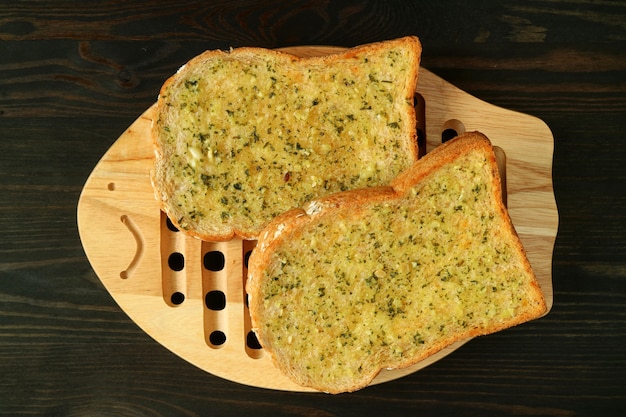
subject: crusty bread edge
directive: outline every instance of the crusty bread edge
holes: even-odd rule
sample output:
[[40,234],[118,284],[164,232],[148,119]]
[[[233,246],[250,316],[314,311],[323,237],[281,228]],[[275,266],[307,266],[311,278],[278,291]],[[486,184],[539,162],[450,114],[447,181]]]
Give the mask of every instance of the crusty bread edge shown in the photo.
[[[365,50],[373,50],[383,48],[393,44],[404,44],[412,46],[407,49],[414,54],[413,60],[416,64],[409,75],[404,90],[406,94],[405,100],[409,101],[413,99],[416,89],[421,59],[422,46],[417,36],[405,36],[399,38],[360,45],[334,54],[309,57],[299,57],[285,52],[257,47],[242,47],[229,50],[208,50],[192,58],[173,75],[167,79],[161,87],[154,112],[155,118],[159,117],[159,107],[163,105],[163,97],[166,91],[182,77],[188,68],[201,65],[208,60],[216,56],[224,56],[231,54],[240,56],[266,54],[272,56],[276,59],[291,63],[298,62],[308,62],[316,64],[332,65],[333,61],[354,57]],[[174,226],[182,230],[177,218],[170,213],[164,199],[162,187],[158,185],[157,174],[158,166],[163,158],[163,152],[158,139],[157,121],[153,119],[150,131],[155,157],[155,162],[149,174],[155,197],[159,204],[160,208],[168,217]],[[228,232],[217,234],[209,234],[187,229],[183,231],[188,235],[205,241],[220,242],[229,241],[236,237],[246,240],[253,240],[258,238],[257,233],[249,233],[234,226],[228,226]],[[417,134],[416,125],[413,124],[405,145],[412,161],[416,161],[418,157]],[[415,121],[415,109],[411,105],[408,110],[408,119]]]
[[[304,208],[290,210],[274,219],[262,232],[257,245],[249,259],[249,271],[246,286],[247,294],[255,294],[259,289],[261,278],[261,272],[270,261],[270,256],[274,249],[293,231],[312,221],[318,216],[343,207],[349,207],[353,210],[361,211],[364,202],[384,201],[399,198],[411,188],[442,166],[452,161],[460,155],[483,147],[492,167],[494,197],[500,213],[511,233],[515,247],[522,254],[523,266],[526,272],[533,277],[529,293],[537,303],[536,307],[510,321],[493,325],[488,330],[470,329],[443,339],[419,356],[400,362],[382,365],[380,369],[367,376],[363,376],[351,387],[342,387],[336,390],[327,386],[309,386],[312,388],[332,394],[355,391],[366,387],[384,369],[401,369],[414,365],[457,341],[497,332],[540,317],[547,311],[545,300],[537,279],[528,260],[525,250],[511,220],[507,210],[502,201],[501,181],[491,143],[488,138],[479,132],[469,132],[450,141],[448,145],[436,148],[406,171],[398,176],[389,186],[352,190],[335,194],[309,202]],[[249,299],[252,330],[256,332],[262,346],[264,342],[257,330],[261,324],[255,306],[256,300]],[[282,368],[269,349],[274,365],[286,373],[291,374],[290,370]]]

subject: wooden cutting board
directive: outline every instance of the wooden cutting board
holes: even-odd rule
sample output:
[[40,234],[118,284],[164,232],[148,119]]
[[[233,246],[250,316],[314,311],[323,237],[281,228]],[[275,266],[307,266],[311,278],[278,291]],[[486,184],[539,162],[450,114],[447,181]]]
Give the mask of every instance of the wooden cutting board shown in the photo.
[[[152,105],[129,127],[99,161],[85,184],[78,205],[78,226],[85,252],[95,272],[115,300],[134,322],[158,342],[185,360],[210,373],[235,382],[264,388],[294,391],[310,391],[293,383],[277,370],[251,333],[245,297],[246,259],[256,242],[236,240],[219,243],[203,242],[171,230],[154,197],[149,175],[154,160],[150,131],[154,109]],[[534,117],[493,106],[464,92],[421,67],[417,86],[419,127],[426,137],[428,151],[438,146],[444,136],[452,130],[459,134],[475,130],[482,131],[501,151],[501,167],[505,169],[509,213],[536,273],[550,310],[553,300],[551,270],[553,248],[558,226],[558,214],[552,187],[553,136],[545,123]],[[382,372],[373,383],[386,382],[414,372],[445,357],[469,340],[465,340],[448,347],[437,354],[409,368]],[[299,56],[322,55],[341,51],[334,47],[291,47],[283,50]]]

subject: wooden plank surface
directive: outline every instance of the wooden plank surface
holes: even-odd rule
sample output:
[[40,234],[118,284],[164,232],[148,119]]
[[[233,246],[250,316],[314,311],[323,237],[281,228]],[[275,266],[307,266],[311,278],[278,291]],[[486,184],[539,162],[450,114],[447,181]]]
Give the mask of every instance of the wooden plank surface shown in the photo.
[[[413,2],[362,0],[340,1],[190,1],[94,2],[0,0],[0,258],[0,415],[5,416],[239,416],[389,416],[429,415],[467,417],[554,416],[621,417],[626,414],[625,306],[626,302],[626,59],[626,2],[584,0],[567,2],[510,0]],[[86,180],[100,158],[130,124],[154,102],[161,83],[186,60],[207,49],[247,46],[277,47],[308,44],[352,46],[409,34],[418,35],[424,44],[422,66],[489,103],[536,116],[547,122],[555,138],[553,178],[560,219],[553,259],[554,305],[547,317],[491,336],[475,339],[442,360],[411,375],[340,397],[252,388],[216,377],[177,357],[146,334],[117,305],[94,272],[84,252],[76,222],[76,205]]]
[[[263,351],[247,347],[246,309],[244,301],[245,256],[248,249],[240,239],[225,243],[204,243],[169,230],[154,198],[149,178],[154,156],[149,133],[154,105],[131,125],[102,158],[85,184],[78,206],[78,225],[84,249],[99,278],[123,310],[148,334],[171,351],[202,369],[223,378],[248,385],[281,390],[304,391],[277,371]],[[454,127],[458,132],[480,130],[505,152],[509,211],[545,294],[549,309],[552,305],[552,255],[558,224],[558,217],[552,186],[553,137],[547,125],[537,118],[497,107],[469,95],[425,69],[421,69],[417,90],[426,103],[426,133],[429,150],[440,144],[443,129]],[[374,383],[386,382],[414,372],[439,360],[468,341],[455,344],[411,368],[382,372]],[[224,252],[226,261],[222,272],[209,272],[201,265],[204,254],[214,251]],[[226,308],[217,312],[206,307],[205,296],[209,289],[221,287],[227,298]],[[332,53],[338,49],[329,47],[293,47],[285,50],[298,55],[305,56]],[[185,258],[184,268],[173,273],[166,260],[173,253],[179,253]],[[211,337],[216,330],[224,333],[227,342],[214,344]]]

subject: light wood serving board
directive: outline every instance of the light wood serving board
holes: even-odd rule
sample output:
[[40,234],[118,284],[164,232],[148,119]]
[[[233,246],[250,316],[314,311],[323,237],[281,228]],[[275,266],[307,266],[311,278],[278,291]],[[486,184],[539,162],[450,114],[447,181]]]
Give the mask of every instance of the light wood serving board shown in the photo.
[[[250,323],[245,298],[246,258],[256,242],[236,240],[219,243],[202,242],[171,230],[155,199],[150,181],[150,172],[154,158],[150,130],[154,109],[154,104],[126,130],[97,164],[84,186],[78,205],[78,226],[85,252],[97,275],[115,300],[131,319],[158,342],[182,358],[202,369],[225,379],[252,386],[289,391],[310,391],[291,382],[274,367],[268,355],[255,344],[256,340],[250,337]],[[524,245],[550,309],[553,301],[551,272],[553,248],[558,226],[558,214],[552,187],[553,136],[545,123],[534,117],[493,106],[464,92],[425,69],[420,68],[417,91],[423,99],[418,107],[418,124],[426,134],[428,151],[441,144],[442,131],[450,128],[458,132],[479,130],[506,154],[506,183],[509,213]],[[374,380],[375,384],[397,379],[434,363],[463,345],[467,340],[454,344],[410,368],[384,371]],[[337,47],[292,47],[283,50],[299,56],[323,55],[340,51]]]

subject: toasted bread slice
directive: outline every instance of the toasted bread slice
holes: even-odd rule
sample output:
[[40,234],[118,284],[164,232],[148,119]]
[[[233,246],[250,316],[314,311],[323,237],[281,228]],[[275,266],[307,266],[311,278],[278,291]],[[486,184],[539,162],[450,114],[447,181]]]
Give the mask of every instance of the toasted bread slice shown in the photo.
[[415,116],[413,102],[422,47],[416,37],[406,37],[357,47],[338,54],[321,57],[301,58],[275,51],[258,48],[240,48],[229,52],[208,51],[193,59],[165,83],[160,91],[152,133],[155,145],[156,159],[152,180],[157,199],[174,224],[187,233],[205,240],[224,241],[236,236],[252,240],[276,216],[311,199],[345,190],[387,184],[417,159]]
[[252,325],[262,346],[270,353],[277,367],[300,385],[331,393],[353,391],[367,386],[382,369],[408,367],[458,340],[495,332],[541,316],[547,311],[543,295],[504,205],[495,157],[489,140],[480,133],[468,133],[437,148],[417,162],[388,186],[348,191],[312,201],[302,209],[292,210],[275,219],[263,232],[249,260],[248,290]]

